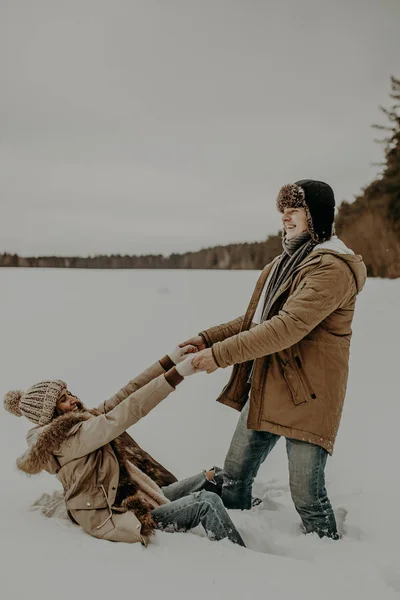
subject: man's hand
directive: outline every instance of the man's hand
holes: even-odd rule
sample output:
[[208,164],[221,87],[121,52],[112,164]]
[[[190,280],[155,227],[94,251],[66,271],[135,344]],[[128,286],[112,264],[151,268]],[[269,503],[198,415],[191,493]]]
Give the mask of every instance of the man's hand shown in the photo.
[[197,347],[193,345],[186,345],[182,346],[175,347],[173,351],[169,352],[168,355],[172,362],[176,365],[183,361],[189,354],[193,353],[197,353],[198,351]]
[[206,345],[202,336],[198,335],[191,338],[179,344],[179,347],[183,347],[187,345],[191,345],[196,346],[199,351],[206,349]]
[[193,366],[197,369],[202,371],[206,371],[209,375],[216,370],[217,370],[218,366],[215,361],[213,357],[212,352],[210,348],[206,348],[195,355],[192,361]]

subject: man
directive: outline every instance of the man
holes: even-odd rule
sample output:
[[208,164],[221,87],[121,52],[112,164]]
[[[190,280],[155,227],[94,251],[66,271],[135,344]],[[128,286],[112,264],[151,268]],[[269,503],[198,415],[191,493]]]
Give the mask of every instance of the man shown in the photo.
[[306,531],[335,539],[339,538],[334,513],[326,492],[324,471],[328,455],[332,453],[340,421],[347,383],[351,327],[357,294],[365,284],[366,269],[361,257],[354,254],[334,234],[335,193],[327,183],[311,180],[304,180],[285,186],[280,190],[277,201],[283,224],[283,253],[263,269],[245,314],[229,322],[206,330],[186,342],[196,345],[199,350],[192,362],[195,367],[209,372],[234,365],[230,379],[217,400],[242,412],[225,461],[222,499],[228,508],[247,509],[251,507],[251,488],[260,466],[281,436],[285,437],[288,457],[291,495]]

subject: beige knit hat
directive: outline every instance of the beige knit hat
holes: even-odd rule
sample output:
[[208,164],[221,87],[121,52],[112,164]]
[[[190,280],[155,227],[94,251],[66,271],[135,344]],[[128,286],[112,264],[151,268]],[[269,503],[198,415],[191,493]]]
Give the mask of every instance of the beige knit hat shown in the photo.
[[52,420],[57,402],[63,390],[67,388],[67,384],[63,381],[59,380],[54,380],[50,381],[43,381],[31,386],[27,391],[21,391],[13,390],[6,393],[4,397],[4,406],[8,411],[16,416],[24,416],[34,423],[40,426],[48,424]]

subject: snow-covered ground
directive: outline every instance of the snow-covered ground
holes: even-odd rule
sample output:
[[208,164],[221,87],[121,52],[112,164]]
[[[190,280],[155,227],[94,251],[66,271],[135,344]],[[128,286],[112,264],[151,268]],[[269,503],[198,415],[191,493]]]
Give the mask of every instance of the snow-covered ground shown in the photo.
[[[17,471],[14,460],[23,451],[29,422],[1,412],[0,594],[4,600],[35,598],[56,600],[89,597],[99,600],[122,597],[187,599],[204,598],[333,599],[385,600],[400,597],[400,486],[398,462],[398,435],[400,419],[400,401],[397,382],[399,329],[400,281],[369,280],[359,299],[354,327],[350,378],[344,414],[334,456],[327,464],[328,490],[340,523],[344,520],[342,541],[336,542],[303,535],[289,495],[285,448],[282,440],[260,470],[254,492],[265,500],[262,505],[247,512],[230,511],[249,548],[244,550],[225,541],[212,543],[200,534],[170,534],[158,532],[149,548],[96,540],[65,520],[49,519],[28,508],[41,493],[60,489],[57,481],[46,474],[29,478]],[[258,272],[19,270],[0,270],[1,396],[9,389],[24,388],[43,378],[61,378],[89,406],[99,403],[179,342],[200,329],[237,316],[244,312]],[[187,379],[167,400],[129,431],[145,448],[181,478],[223,461],[238,414],[214,401],[230,373],[220,369],[212,375],[200,374]]]

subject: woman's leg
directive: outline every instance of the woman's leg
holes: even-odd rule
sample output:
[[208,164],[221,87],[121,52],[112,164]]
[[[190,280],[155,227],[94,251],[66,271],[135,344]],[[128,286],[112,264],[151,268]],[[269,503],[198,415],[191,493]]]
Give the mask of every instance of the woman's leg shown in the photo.
[[205,489],[220,495],[222,484],[219,483],[220,476],[219,474],[223,471],[219,468],[215,467],[211,470],[202,472],[195,475],[173,483],[162,488],[163,493],[171,502],[195,492]]
[[152,515],[158,529],[169,532],[185,532],[195,527],[201,523],[204,528],[209,539],[214,540],[219,540],[227,538],[234,543],[245,547],[245,545],[239,533],[230,518],[224,506],[220,497],[216,494],[205,490],[201,490],[156,508],[152,510]]

